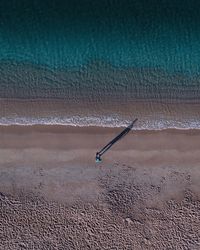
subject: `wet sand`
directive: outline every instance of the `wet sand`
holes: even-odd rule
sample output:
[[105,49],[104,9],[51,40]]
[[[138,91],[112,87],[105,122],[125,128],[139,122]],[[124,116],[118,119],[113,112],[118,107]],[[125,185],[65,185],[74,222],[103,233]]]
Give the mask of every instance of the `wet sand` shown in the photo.
[[192,100],[188,99],[180,100],[175,100],[171,99],[167,100],[136,99],[120,98],[116,99],[108,98],[105,100],[96,98],[95,101],[89,98],[85,99],[75,99],[73,100],[69,98],[65,99],[12,99],[0,98],[0,125],[4,125],[17,124],[21,125],[46,124],[56,125],[56,124],[72,126],[92,126],[111,127],[126,126],[137,117],[138,120],[134,128],[143,129],[148,129],[153,130],[170,128],[189,129],[199,129],[200,125],[198,117],[200,117],[200,104],[199,100]]
[[131,131],[125,138],[115,145],[104,155],[102,163],[95,163],[95,153],[109,141],[121,129],[90,127],[86,128],[59,126],[0,126],[0,249],[200,249],[200,223],[200,130]]

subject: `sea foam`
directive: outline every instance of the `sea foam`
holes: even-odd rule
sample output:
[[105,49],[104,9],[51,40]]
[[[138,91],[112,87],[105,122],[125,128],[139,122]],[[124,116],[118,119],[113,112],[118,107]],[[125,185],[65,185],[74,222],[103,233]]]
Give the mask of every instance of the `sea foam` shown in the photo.
[[[105,127],[111,127],[109,128],[118,127],[125,127],[133,121],[130,119],[123,119],[119,116],[115,115],[115,116],[75,116],[67,117],[69,116],[63,117],[41,117],[37,118],[29,117],[0,117],[0,125],[8,126],[11,125],[23,125],[27,126],[32,125],[63,125],[67,126],[86,127],[90,126]],[[138,117],[138,120],[134,127],[135,130],[159,130],[172,128],[181,129],[200,129],[200,119],[196,119],[192,118],[185,120],[181,119],[169,119],[165,118],[159,119],[149,119],[142,117],[143,118]]]

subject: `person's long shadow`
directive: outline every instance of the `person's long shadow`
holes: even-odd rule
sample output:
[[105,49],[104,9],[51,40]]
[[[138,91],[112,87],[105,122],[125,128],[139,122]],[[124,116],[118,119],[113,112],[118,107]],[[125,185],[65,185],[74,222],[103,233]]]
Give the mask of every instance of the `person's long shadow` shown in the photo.
[[139,119],[136,118],[133,122],[118,135],[105,146],[98,152],[96,154],[96,162],[100,162],[102,160],[101,157],[109,148],[113,146],[113,144],[114,144],[119,140],[121,139],[130,132],[133,127],[134,123]]

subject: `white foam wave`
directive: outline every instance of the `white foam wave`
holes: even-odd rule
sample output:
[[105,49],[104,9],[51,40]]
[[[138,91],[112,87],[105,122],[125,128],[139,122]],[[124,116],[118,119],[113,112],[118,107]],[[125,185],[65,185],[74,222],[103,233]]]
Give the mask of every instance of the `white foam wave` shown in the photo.
[[[102,116],[101,117],[95,116],[87,116],[55,117],[41,117],[37,118],[33,117],[0,117],[0,125],[8,126],[11,125],[57,125],[76,126],[83,127],[87,126],[110,127],[126,127],[133,120],[129,119],[125,119],[118,116],[112,116]],[[134,127],[137,130],[159,130],[171,128],[182,129],[200,129],[200,119],[196,119],[192,118],[188,119],[175,119],[162,117],[162,119],[151,119],[143,117],[142,118],[138,117],[138,121]]]

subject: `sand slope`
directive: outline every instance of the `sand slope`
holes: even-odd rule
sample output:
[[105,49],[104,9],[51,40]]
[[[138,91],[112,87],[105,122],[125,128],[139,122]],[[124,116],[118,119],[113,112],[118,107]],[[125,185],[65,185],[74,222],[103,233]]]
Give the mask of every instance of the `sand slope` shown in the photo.
[[0,249],[200,249],[200,191],[200,183],[200,131],[196,130],[181,131],[177,130],[153,131],[134,131],[116,145],[106,154],[101,164],[96,164],[94,160],[95,152],[117,133],[121,129],[85,128],[78,128],[47,126],[33,126],[27,127],[21,126],[5,127],[1,126],[0,132]]

